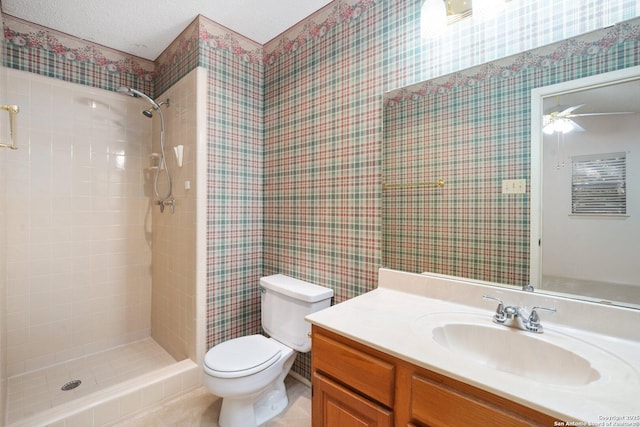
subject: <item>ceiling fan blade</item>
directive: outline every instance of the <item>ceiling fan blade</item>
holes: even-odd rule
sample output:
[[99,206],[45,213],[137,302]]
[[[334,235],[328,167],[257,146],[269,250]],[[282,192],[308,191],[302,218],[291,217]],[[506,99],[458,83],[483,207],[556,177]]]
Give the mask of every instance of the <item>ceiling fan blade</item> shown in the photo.
[[556,104],[546,108],[543,113],[546,115],[550,115],[557,116],[567,110],[573,108],[571,111],[575,110],[574,106],[563,104],[557,103],[559,104]]
[[571,114],[564,117],[576,117],[591,116],[595,116],[616,115],[637,114],[639,113],[633,112],[602,112],[598,113],[587,113]]
[[561,117],[567,117],[574,111],[584,106],[586,104],[581,104],[573,106],[572,106],[565,109],[559,112],[557,115]]
[[574,121],[569,119],[566,119],[570,121],[574,128],[573,130],[579,132],[585,132],[585,129],[578,124]]

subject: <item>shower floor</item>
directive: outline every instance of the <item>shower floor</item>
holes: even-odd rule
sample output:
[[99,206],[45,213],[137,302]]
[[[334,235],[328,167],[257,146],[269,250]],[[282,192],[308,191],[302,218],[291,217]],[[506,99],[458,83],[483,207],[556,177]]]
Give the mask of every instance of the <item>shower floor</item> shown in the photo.
[[[121,382],[172,364],[176,362],[164,349],[151,338],[146,339],[36,371],[9,378],[7,406],[9,423],[15,422],[21,419],[43,411]],[[81,384],[72,390],[64,391],[60,387],[73,380],[81,380]]]

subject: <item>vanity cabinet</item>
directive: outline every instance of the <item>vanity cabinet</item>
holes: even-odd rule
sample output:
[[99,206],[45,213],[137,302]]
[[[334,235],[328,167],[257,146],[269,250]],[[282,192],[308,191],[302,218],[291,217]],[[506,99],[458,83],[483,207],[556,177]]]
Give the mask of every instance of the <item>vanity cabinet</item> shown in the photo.
[[409,363],[314,325],[312,329],[312,382],[313,386],[312,409],[312,426],[436,426],[553,426],[555,419],[547,415],[480,389]]
[[[312,338],[313,390],[312,411],[313,426],[393,426],[392,408],[394,403],[395,365],[367,348],[350,342],[330,333],[320,332],[314,326]],[[319,357],[315,357],[316,351]]]

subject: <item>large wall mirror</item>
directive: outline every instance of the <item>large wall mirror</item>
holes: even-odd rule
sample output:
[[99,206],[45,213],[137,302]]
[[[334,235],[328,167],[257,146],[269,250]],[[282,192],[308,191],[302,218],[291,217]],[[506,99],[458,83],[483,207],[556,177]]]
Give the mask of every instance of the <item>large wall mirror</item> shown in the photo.
[[532,90],[532,164],[531,187],[531,283],[542,290],[564,294],[574,294],[598,301],[633,304],[640,308],[640,156],[640,66]]
[[[640,264],[638,256],[640,198],[637,154],[640,135],[640,86],[633,76],[640,75],[639,20],[632,21],[484,65],[389,92],[383,98],[383,238],[382,259],[385,267],[418,273],[431,272],[520,288],[532,284],[536,292],[547,292],[640,308]],[[589,198],[600,197],[597,191],[579,193],[578,187],[593,187],[593,172],[604,165],[611,171],[610,199],[599,205],[624,203],[624,211],[588,212]],[[544,129],[552,120],[556,130]],[[576,127],[569,132],[562,125]]]

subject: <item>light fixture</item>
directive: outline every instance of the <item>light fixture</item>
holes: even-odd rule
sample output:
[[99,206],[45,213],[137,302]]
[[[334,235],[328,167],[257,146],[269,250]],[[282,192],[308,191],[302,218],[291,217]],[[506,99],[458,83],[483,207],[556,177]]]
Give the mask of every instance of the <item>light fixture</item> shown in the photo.
[[543,132],[548,135],[551,135],[555,133],[560,133],[565,134],[571,132],[575,130],[582,130],[582,128],[577,127],[574,121],[568,118],[558,117],[543,124]]
[[447,27],[447,9],[444,0],[425,0],[421,8],[420,29],[421,37],[427,39],[435,38],[441,35]]
[[584,129],[571,118],[581,116],[574,112],[584,106],[584,104],[570,105],[572,106],[559,104],[560,98],[557,103],[558,104],[545,109],[543,116],[543,125],[542,130],[544,134],[551,135],[555,133],[560,134],[565,134],[574,131],[584,131]]
[[421,10],[420,27],[421,38],[430,39],[436,38],[443,34],[447,26],[458,22],[469,17],[474,16],[481,20],[491,19],[500,13],[511,0],[424,0]]
[[556,169],[559,170],[565,167],[564,155],[565,135],[574,131],[584,131],[583,128],[570,118],[566,116],[568,114],[576,108],[581,107],[579,106],[567,108],[567,106],[558,105],[546,110],[548,111],[543,116],[543,125],[542,130],[545,135],[551,136],[556,135],[556,154],[557,158],[556,165]]

